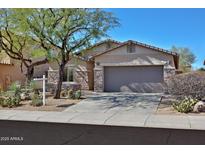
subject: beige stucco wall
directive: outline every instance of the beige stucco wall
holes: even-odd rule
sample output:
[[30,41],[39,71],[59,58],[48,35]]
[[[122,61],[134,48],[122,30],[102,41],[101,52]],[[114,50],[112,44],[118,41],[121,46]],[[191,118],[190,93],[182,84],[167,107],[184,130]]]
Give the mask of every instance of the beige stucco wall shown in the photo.
[[23,82],[25,81],[25,77],[21,72],[20,67],[14,65],[10,65],[0,64],[0,86],[4,88],[2,89],[6,89],[12,82],[17,81]]
[[9,56],[5,54],[7,53],[3,52],[0,51],[0,63],[3,64],[11,64],[11,60]]
[[99,56],[95,57],[95,61],[94,82],[94,90],[102,92],[104,89],[104,66],[138,66],[163,65],[164,67],[164,78],[165,78],[175,73],[175,69],[174,60],[173,56],[168,54],[151,49],[150,49],[136,45],[135,46],[135,52],[131,53],[127,53],[127,45],[120,47]]
[[83,61],[79,59],[75,58],[73,58],[68,62],[67,67],[70,68],[68,67],[73,67],[74,69],[74,81],[81,84],[81,88],[85,90],[93,90],[94,88],[94,72],[93,70],[94,66],[94,62],[90,61],[90,62]]
[[162,65],[166,64],[167,61],[169,61],[169,65],[165,65],[165,67],[169,67],[174,68],[174,60],[172,55],[170,55],[160,52],[150,49],[142,47],[136,45],[136,52],[134,53],[127,53],[127,46],[125,46],[115,49],[112,51],[101,55],[95,58],[95,64],[99,63],[102,66],[113,66],[118,65],[116,66],[122,65],[126,66],[133,65]]

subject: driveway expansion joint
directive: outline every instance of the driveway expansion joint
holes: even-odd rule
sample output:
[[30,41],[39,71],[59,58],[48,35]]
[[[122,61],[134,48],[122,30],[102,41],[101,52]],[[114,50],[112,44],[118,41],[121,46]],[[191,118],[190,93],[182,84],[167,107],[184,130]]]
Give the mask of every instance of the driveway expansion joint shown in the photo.
[[[184,129],[201,130],[205,130],[205,124],[202,123],[205,122],[205,116],[179,115],[170,115],[156,114],[157,103],[159,102],[161,95],[147,94],[134,94],[130,95],[121,93],[115,93],[111,94],[103,93],[96,96],[90,97],[74,105],[69,107],[61,112],[31,111],[9,110],[0,110],[0,120],[19,121],[28,121],[41,122],[62,123],[75,124],[98,125],[103,125],[129,127],[161,128],[176,129]],[[112,99],[116,97],[119,99]]]
[[148,114],[144,122],[143,126],[146,127],[147,122],[151,115],[152,114]]
[[108,120],[115,116],[115,115],[119,113],[117,112],[114,113],[103,122],[104,126],[106,124]]

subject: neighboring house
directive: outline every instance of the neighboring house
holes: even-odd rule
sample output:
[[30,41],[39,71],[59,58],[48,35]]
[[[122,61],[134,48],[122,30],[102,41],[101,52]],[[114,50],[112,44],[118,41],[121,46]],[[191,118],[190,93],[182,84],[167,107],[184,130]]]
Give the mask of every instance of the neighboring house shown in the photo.
[[[80,55],[72,58],[67,65],[66,69],[67,73],[66,77],[68,81],[74,81],[79,83],[82,85],[82,89],[104,92],[132,91],[135,92],[163,92],[163,81],[168,77],[174,75],[178,68],[179,60],[179,56],[175,53],[170,52],[166,50],[131,40],[124,42],[123,43],[111,40],[107,40],[99,43],[86,50],[82,51]],[[52,71],[50,72],[53,76],[57,77],[57,71]],[[54,83],[55,79],[52,78]]]
[[23,82],[25,81],[25,77],[24,76],[21,72],[20,68],[16,63],[15,65],[13,64],[11,59],[7,56],[6,56],[0,59],[0,89],[4,89],[3,90],[7,89],[10,84],[15,81]]

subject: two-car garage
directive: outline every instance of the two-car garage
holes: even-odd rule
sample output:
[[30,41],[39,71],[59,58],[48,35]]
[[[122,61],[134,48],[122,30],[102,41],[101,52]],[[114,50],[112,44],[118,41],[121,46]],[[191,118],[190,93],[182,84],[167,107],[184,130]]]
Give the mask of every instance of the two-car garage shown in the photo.
[[162,83],[164,78],[163,73],[163,65],[155,65],[150,66],[105,66],[104,69],[104,91],[107,92],[132,91],[133,92],[159,92],[163,91],[163,88]]

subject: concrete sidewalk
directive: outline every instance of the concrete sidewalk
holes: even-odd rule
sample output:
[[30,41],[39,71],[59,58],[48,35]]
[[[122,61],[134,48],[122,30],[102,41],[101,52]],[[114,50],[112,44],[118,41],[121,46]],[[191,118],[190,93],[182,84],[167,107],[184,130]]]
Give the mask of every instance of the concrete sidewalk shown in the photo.
[[57,112],[35,111],[28,111],[6,110],[0,110],[0,120],[19,121],[45,122],[58,123],[81,124],[100,125],[132,127],[138,127],[157,128],[161,128],[182,129],[205,130],[205,117],[203,116],[178,115],[162,115],[151,113],[138,113],[133,111],[109,112],[97,112],[93,113],[85,112],[77,113],[79,112]]

